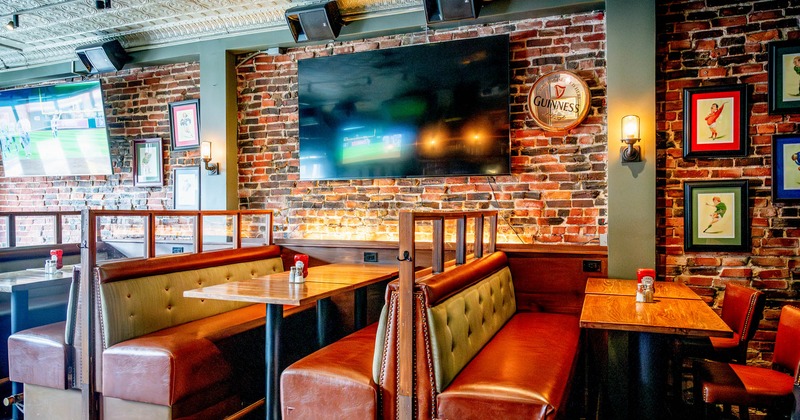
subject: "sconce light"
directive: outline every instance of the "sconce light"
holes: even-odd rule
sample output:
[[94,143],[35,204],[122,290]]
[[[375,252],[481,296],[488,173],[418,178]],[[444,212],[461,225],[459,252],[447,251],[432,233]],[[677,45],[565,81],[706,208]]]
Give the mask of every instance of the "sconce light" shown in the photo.
[[201,157],[205,164],[205,168],[208,172],[209,175],[215,175],[219,173],[219,165],[216,163],[210,163],[212,158],[211,153],[211,142],[207,141],[203,141],[201,144]]
[[627,115],[622,118],[622,137],[621,142],[628,144],[621,149],[621,159],[623,163],[630,162],[640,162],[641,158],[640,147],[633,145],[640,140],[640,120],[638,116],[634,115]]
[[14,14],[13,16],[12,14],[12,19],[5,25],[7,29],[12,31],[17,28],[19,27],[19,16],[18,14]]

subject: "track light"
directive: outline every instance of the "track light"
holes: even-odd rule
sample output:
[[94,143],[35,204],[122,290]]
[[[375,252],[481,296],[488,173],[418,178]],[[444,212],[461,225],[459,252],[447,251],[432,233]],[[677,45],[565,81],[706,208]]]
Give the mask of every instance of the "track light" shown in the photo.
[[96,0],[95,2],[95,6],[98,10],[111,8],[111,0]]
[[19,16],[18,14],[14,14],[13,16],[12,14],[12,19],[5,25],[8,30],[13,30],[19,27]]

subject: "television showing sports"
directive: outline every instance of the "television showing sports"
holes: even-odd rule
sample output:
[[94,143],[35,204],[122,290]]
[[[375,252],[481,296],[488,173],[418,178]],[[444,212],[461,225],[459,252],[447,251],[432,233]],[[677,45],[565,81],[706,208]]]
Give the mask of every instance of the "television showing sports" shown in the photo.
[[299,138],[300,179],[308,180],[465,175],[491,175],[508,174],[510,170],[509,115],[509,36],[503,35],[305,59],[298,62]]
[[0,91],[0,148],[2,152],[2,166],[6,177],[89,175],[112,175],[108,133],[106,127],[101,86],[99,81],[82,82]]

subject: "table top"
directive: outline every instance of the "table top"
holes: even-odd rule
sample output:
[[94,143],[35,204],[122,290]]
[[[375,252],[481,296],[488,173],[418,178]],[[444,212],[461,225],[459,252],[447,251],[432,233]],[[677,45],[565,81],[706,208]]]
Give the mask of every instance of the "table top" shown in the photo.
[[51,287],[70,283],[72,275],[72,266],[65,266],[54,274],[46,274],[43,269],[32,269],[0,273],[0,293],[9,293],[47,287]]
[[288,283],[289,275],[288,271],[241,281],[227,283],[185,291],[184,296],[188,297],[272,304],[295,305],[301,305],[392,278],[398,276],[398,267],[393,265],[345,264],[330,264],[321,266],[310,267],[304,283]]
[[[599,294],[636,296],[637,281],[633,280],[598,278],[588,278],[585,291],[588,294]],[[655,289],[654,296],[657,298],[661,297],[665,298],[702,300],[703,299],[683,283],[656,281],[654,283]]]
[[635,302],[634,296],[603,294],[586,294],[580,320],[580,326],[584,328],[658,333],[689,336],[708,336],[731,337],[734,333],[717,314],[703,300],[656,297],[653,303]]

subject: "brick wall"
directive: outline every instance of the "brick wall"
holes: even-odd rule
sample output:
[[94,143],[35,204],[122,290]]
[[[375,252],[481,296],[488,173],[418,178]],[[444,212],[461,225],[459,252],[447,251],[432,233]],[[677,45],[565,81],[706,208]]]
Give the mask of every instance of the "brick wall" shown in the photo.
[[[168,103],[188,99],[199,98],[199,66],[196,62],[163,66],[131,69],[104,75],[100,78],[104,94],[105,111],[111,147],[113,176],[76,176],[9,178],[0,178],[0,211],[76,210],[85,207],[112,209],[163,209],[172,207],[171,171],[176,167],[196,165],[200,163],[198,150],[170,152]],[[164,187],[133,187],[132,171],[131,139],[160,137],[163,143],[164,161]]]
[[[456,210],[495,208],[501,209],[499,242],[596,244],[601,233],[606,233],[607,155],[605,92],[605,19],[603,13],[588,13],[416,33],[290,49],[286,54],[276,56],[258,55],[239,64],[239,194],[241,206],[247,208],[270,208],[276,210],[275,238],[306,238],[388,240],[397,238],[397,217],[399,209]],[[511,39],[511,176],[498,176],[494,183],[485,177],[456,177],[323,181],[300,181],[298,163],[297,60],[333,54],[342,54],[425,43],[469,38],[508,33]],[[592,94],[592,109],[583,124],[569,132],[549,133],[543,131],[528,117],[525,103],[530,86],[543,73],[564,68],[575,71],[588,83]]]
[[[768,307],[756,338],[751,344],[751,357],[770,360],[778,314],[782,304],[798,301],[800,266],[800,209],[796,206],[774,204],[771,199],[771,141],[774,134],[797,133],[800,115],[767,115],[767,46],[770,41],[791,39],[800,40],[800,5],[786,0],[753,2],[673,0],[657,2],[657,92],[658,156],[657,191],[659,271],[669,279],[685,282],[717,306],[721,303],[723,294],[719,292],[727,282],[735,282],[763,290],[768,296]],[[751,84],[749,119],[749,144],[747,157],[683,159],[682,104],[683,88],[741,83]],[[749,179],[750,195],[752,251],[742,253],[684,252],[684,181]]]

